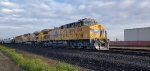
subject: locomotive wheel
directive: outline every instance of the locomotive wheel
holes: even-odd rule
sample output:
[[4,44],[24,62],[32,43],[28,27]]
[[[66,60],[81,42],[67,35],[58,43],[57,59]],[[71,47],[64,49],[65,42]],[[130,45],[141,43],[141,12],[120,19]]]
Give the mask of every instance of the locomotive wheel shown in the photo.
[[105,42],[95,41],[94,46],[96,50],[108,50],[109,47],[108,46],[107,42]]

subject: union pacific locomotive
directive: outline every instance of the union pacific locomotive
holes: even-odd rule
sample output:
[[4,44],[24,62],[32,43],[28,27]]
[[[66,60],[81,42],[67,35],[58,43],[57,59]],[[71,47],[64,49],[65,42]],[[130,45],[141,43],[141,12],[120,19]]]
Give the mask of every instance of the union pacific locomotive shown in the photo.
[[84,19],[79,20],[76,22],[75,22],[60,26],[61,27],[56,27],[52,29],[45,29],[39,32],[30,33],[18,36],[15,37],[14,40],[15,43],[18,44],[22,43],[23,44],[28,44],[36,46],[49,47],[61,47],[78,48],[87,49],[104,50],[108,50],[109,48],[109,41],[107,37],[107,33],[103,26],[99,24],[93,19],[88,18],[84,18]]

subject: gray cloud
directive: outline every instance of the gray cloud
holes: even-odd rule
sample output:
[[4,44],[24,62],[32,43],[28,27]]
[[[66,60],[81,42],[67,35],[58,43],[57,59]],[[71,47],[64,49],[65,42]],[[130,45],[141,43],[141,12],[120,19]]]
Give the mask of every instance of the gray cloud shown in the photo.
[[[60,25],[75,21],[79,19],[87,17],[96,19],[99,23],[105,26],[108,31],[110,40],[116,40],[114,39],[118,38],[123,41],[123,30],[126,29],[131,28],[146,27],[150,26],[149,23],[150,23],[149,18],[150,20],[150,5],[149,7],[150,1],[148,0],[100,0],[62,0],[64,1],[56,0],[22,0],[6,1],[2,0],[1,2],[0,0],[0,26],[1,31],[0,34],[4,34],[0,38],[5,38],[15,36],[21,34],[30,32],[39,31],[46,28],[52,28],[55,26],[60,26]],[[8,34],[10,33],[14,33],[14,35]],[[4,32],[6,31],[10,32],[8,33]],[[5,35],[10,35],[8,36]]]

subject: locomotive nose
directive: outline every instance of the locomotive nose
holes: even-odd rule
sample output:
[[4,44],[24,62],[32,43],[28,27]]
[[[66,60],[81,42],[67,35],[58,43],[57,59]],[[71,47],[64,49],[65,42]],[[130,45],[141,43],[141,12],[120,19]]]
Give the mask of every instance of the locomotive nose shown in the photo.
[[95,49],[98,50],[109,50],[109,46],[108,42],[100,41],[96,40],[94,44]]

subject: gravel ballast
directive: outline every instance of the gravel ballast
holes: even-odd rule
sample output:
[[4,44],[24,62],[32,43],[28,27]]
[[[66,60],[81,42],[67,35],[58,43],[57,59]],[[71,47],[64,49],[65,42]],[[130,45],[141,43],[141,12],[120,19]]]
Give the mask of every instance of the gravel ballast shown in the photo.
[[57,60],[68,63],[81,67],[85,68],[89,70],[98,71],[149,71],[150,69],[150,52],[142,52],[141,54],[141,51],[131,51],[119,50],[101,51],[84,50],[76,49],[58,48],[43,48],[27,46],[20,45],[22,46],[14,45],[16,46],[12,45],[8,47],[11,47],[22,50],[36,54],[41,55],[47,57],[51,59]]

